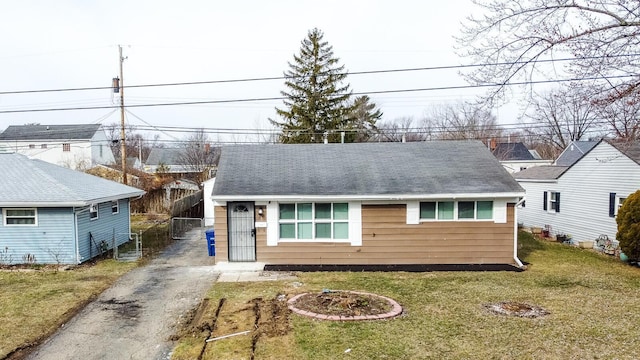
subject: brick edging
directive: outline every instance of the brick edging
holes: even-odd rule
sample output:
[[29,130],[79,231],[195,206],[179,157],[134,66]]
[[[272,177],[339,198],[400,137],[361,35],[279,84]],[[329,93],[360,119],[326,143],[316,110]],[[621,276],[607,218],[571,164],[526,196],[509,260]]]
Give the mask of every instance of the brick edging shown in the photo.
[[343,292],[347,292],[355,294],[364,295],[381,298],[387,301],[392,305],[392,309],[387,313],[372,315],[344,316],[336,315],[327,315],[308,311],[297,308],[294,304],[301,297],[311,293],[304,293],[296,295],[287,301],[288,307],[291,311],[299,315],[310,317],[320,320],[345,321],[377,320],[392,318],[401,314],[403,310],[399,303],[392,299],[387,297],[371,293],[352,291],[339,291]]

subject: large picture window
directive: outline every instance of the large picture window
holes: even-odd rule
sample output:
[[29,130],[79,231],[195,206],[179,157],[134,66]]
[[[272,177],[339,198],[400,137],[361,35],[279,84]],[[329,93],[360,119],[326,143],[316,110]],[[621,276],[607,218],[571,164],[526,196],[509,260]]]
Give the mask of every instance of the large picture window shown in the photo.
[[493,201],[435,201],[431,202],[420,202],[420,220],[493,220]]
[[297,203],[293,204],[279,204],[279,238],[284,240],[288,239],[307,240],[347,240],[349,237],[349,214],[348,203]]
[[4,225],[9,226],[33,226],[37,225],[37,210],[34,208],[29,208],[25,209],[3,209],[3,221]]

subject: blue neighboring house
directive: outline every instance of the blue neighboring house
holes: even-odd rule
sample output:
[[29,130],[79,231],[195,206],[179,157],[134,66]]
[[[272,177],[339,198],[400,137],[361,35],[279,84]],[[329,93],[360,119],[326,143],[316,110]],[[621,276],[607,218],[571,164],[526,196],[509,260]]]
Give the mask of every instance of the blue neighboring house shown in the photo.
[[77,264],[88,260],[100,254],[105,249],[128,241],[130,232],[130,199],[142,196],[145,192],[139,189],[63,167],[39,160],[31,159],[19,154],[0,154],[0,168],[4,170],[0,183],[0,261],[5,264],[28,263],[38,263]]

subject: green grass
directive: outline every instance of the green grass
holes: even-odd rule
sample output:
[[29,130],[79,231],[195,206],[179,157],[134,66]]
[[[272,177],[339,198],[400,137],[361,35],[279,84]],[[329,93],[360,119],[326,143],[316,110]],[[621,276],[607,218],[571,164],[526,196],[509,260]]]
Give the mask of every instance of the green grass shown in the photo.
[[[298,281],[303,284],[297,288],[292,281],[255,283],[216,283],[208,294],[211,306],[217,306],[219,299],[224,297],[229,308],[239,307],[256,297],[273,298],[279,293],[291,295],[308,291],[318,291],[324,288],[367,291],[394,298],[404,307],[404,315],[391,320],[359,322],[336,322],[318,321],[296,315],[289,316],[293,330],[287,335],[258,339],[255,359],[510,359],[514,358],[593,359],[635,359],[640,357],[640,269],[628,266],[610,257],[586,250],[536,240],[526,233],[520,233],[519,255],[528,265],[527,271],[519,273],[514,272],[350,273],[300,273]],[[536,320],[492,315],[484,309],[483,304],[501,301],[517,301],[542,306],[551,314]],[[223,344],[215,344],[215,351],[206,351],[204,359],[248,358],[248,354],[239,355]],[[174,359],[182,359],[180,347],[174,354]],[[197,347],[205,340],[189,341]]]

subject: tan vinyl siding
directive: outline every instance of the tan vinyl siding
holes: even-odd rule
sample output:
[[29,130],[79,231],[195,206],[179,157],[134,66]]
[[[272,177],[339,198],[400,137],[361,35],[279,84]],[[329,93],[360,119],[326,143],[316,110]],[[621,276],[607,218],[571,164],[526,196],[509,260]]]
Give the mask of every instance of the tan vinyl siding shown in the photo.
[[[506,224],[498,224],[488,221],[425,222],[415,225],[406,225],[406,205],[362,205],[362,224],[363,246],[352,246],[347,243],[324,243],[310,242],[280,243],[276,246],[266,246],[266,236],[259,232],[257,238],[257,260],[270,264],[372,264],[513,264],[514,204],[508,204]],[[226,219],[226,213],[219,216],[216,212],[216,219]]]
[[215,220],[214,222],[216,254],[216,259],[220,259],[222,261],[227,261],[228,257],[228,238],[227,215],[227,206],[214,206],[214,216]]

